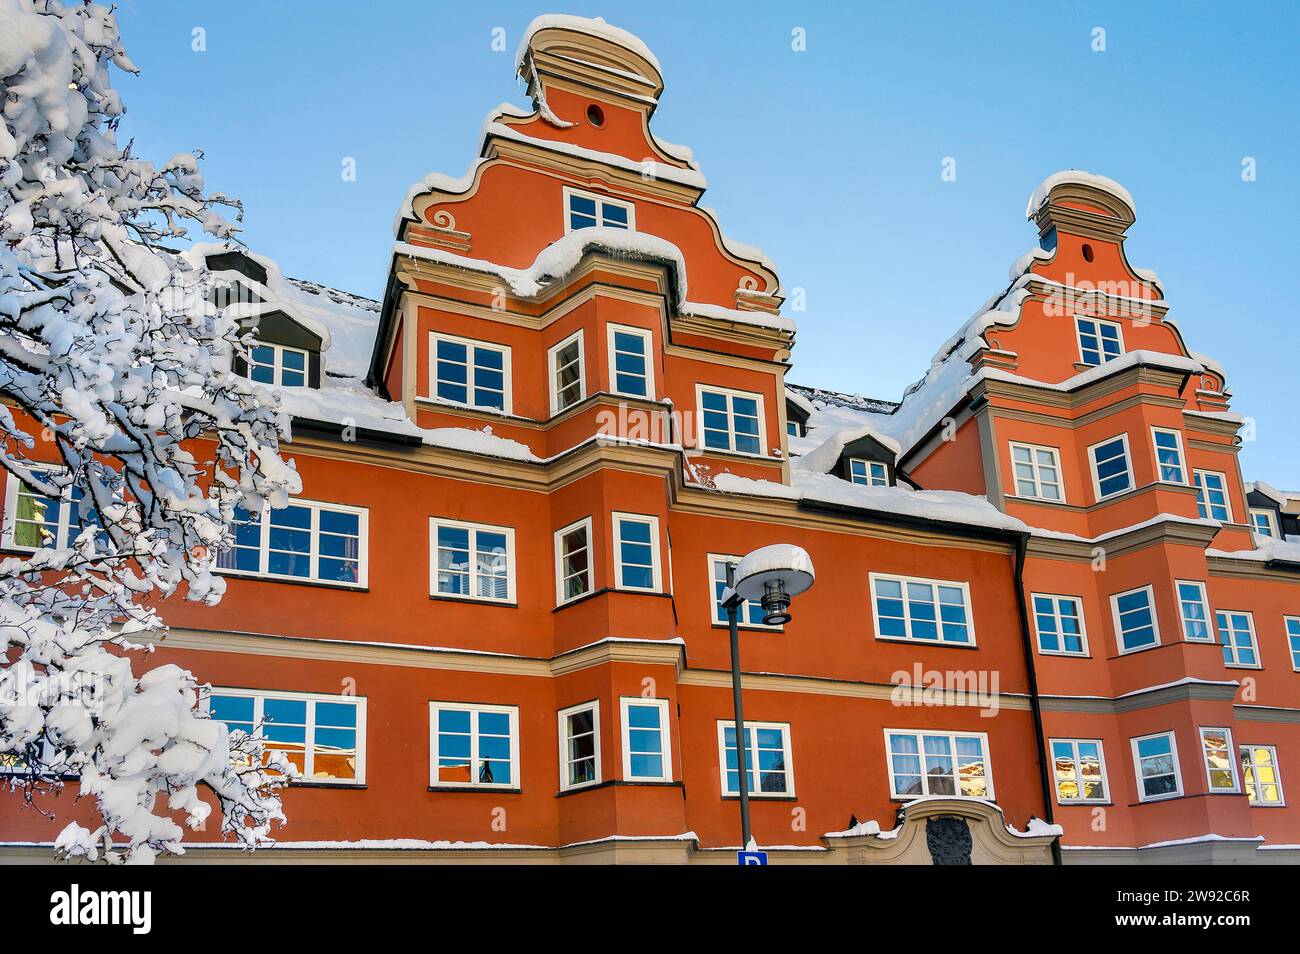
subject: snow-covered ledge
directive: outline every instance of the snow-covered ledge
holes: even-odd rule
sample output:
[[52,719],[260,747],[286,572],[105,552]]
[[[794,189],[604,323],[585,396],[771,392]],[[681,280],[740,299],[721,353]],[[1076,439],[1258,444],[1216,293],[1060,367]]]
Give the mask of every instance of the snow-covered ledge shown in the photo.
[[846,864],[1052,864],[1051,845],[1062,833],[1062,828],[1032,817],[1024,832],[1007,825],[1000,806],[986,799],[943,796],[926,796],[907,803],[900,808],[898,826],[884,831],[876,821],[865,821],[845,831],[827,833],[822,837],[832,850],[846,852]]

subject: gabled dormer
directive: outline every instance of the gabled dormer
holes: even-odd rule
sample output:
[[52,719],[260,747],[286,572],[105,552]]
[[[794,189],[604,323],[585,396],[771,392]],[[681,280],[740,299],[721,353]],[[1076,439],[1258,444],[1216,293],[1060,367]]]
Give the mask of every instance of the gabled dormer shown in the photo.
[[829,474],[858,485],[873,487],[895,486],[898,481],[897,465],[900,451],[899,443],[869,424],[840,431],[809,453],[798,459],[796,467],[806,472]]
[[235,318],[243,331],[254,336],[248,358],[236,357],[234,364],[235,373],[267,386],[321,388],[322,351],[327,345],[326,332],[315,323],[298,314],[293,305],[279,299],[272,287],[283,281],[277,270],[273,276],[267,264],[241,249],[221,247],[214,252],[208,247],[197,247],[192,254],[201,258],[213,278],[209,301]]

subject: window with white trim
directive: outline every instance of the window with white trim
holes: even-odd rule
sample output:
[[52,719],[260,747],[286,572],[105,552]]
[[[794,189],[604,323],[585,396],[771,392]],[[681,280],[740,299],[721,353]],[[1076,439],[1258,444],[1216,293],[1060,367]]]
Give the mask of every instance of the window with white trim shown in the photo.
[[988,761],[988,741],[986,733],[924,732],[904,730],[885,730],[889,759],[888,766],[892,797],[905,799],[933,795],[993,798],[993,783]]
[[509,347],[434,333],[430,334],[432,396],[437,400],[464,406],[498,410],[508,414],[511,410],[510,378],[511,364]]
[[273,386],[294,387],[306,386],[308,382],[309,355],[306,350],[271,343],[258,343],[250,349],[247,365],[247,377],[256,382]]
[[1110,596],[1119,651],[1125,653],[1158,645],[1160,641],[1152,587],[1148,585]]
[[613,522],[616,586],[620,589],[658,592],[662,591],[660,564],[658,518],[653,516],[619,513],[613,513]]
[[765,437],[763,431],[762,395],[712,387],[696,386],[700,411],[701,437],[704,448],[753,455],[765,454]]
[[265,740],[265,748],[281,752],[302,774],[301,782],[349,784],[359,785],[365,782],[366,697],[221,688],[213,688],[202,703],[212,719],[224,722],[229,728]]
[[570,790],[601,782],[599,701],[590,701],[561,710],[558,715],[559,722],[561,790]]
[[1180,432],[1174,429],[1152,428],[1153,442],[1155,454],[1158,479],[1163,482],[1182,484],[1186,484],[1182,444]]
[[1284,617],[1284,623],[1293,670],[1300,672],[1300,617]]
[[799,421],[792,419],[788,419],[786,425],[786,431],[788,436],[797,437],[804,437],[804,427]]
[[1230,611],[1218,611],[1216,615],[1217,627],[1225,665],[1231,667],[1260,668],[1253,617],[1250,612]]
[[1131,739],[1131,744],[1140,801],[1144,802],[1180,796],[1182,789],[1175,735],[1171,731]]
[[889,486],[887,465],[883,462],[854,458],[848,460],[850,482],[866,486]]
[[1057,800],[1061,804],[1095,803],[1108,801],[1109,797],[1102,742],[1098,740],[1072,739],[1051,739],[1050,743]]
[[1260,509],[1252,508],[1249,512],[1251,525],[1256,535],[1262,538],[1271,538],[1276,539],[1280,537],[1275,513],[1269,509]]
[[1081,363],[1091,366],[1096,366],[1120,356],[1123,352],[1122,332],[1119,324],[1099,319],[1076,317],[1076,325]]
[[593,588],[592,552],[591,547],[592,522],[589,516],[555,532],[554,539],[556,560],[557,604],[562,604],[591,592]]
[[[6,497],[3,542],[3,548],[23,551],[47,548],[62,549],[72,545],[85,528],[100,525],[98,513],[77,486],[69,487],[58,499],[41,494],[9,472],[6,476]],[[36,474],[47,474],[53,468],[31,467]],[[100,539],[106,547],[108,540],[105,532]]]
[[1243,783],[1251,805],[1260,806],[1283,806],[1284,800],[1275,746],[1269,745],[1241,745],[1239,750]]
[[1127,433],[1089,447],[1089,455],[1096,496],[1099,501],[1129,490],[1134,486],[1131,468]]
[[1214,635],[1210,627],[1209,610],[1205,584],[1198,581],[1175,580],[1175,584],[1184,639],[1195,642],[1213,642]]
[[1213,519],[1224,523],[1231,522],[1231,509],[1226,487],[1226,478],[1223,473],[1197,470],[1193,472],[1196,490],[1198,514],[1202,519]]
[[1206,767],[1209,790],[1212,793],[1234,793],[1239,791],[1237,779],[1237,755],[1230,728],[1225,727],[1201,727],[1199,731],[1201,742],[1203,759]]
[[260,511],[250,512],[236,508],[233,526],[234,544],[218,555],[217,566],[224,573],[288,580],[304,580],[332,585],[363,587],[367,585],[368,509],[296,499],[286,507],[273,509],[268,504]]
[[1084,656],[1088,653],[1082,603],[1078,597],[1043,594],[1033,594],[1031,598],[1039,651],[1045,654],[1076,655]]
[[578,331],[548,350],[550,406],[552,414],[556,414],[584,400],[586,396],[586,383],[583,336],[582,331]]
[[974,645],[974,636],[969,607],[969,586],[965,583],[886,575],[871,572],[869,576],[875,609],[874,618],[877,639],[897,639],[958,645]]
[[668,699],[621,698],[623,758],[623,778],[630,781],[672,781]]
[[482,600],[507,603],[515,600],[515,557],[513,528],[469,523],[439,518],[430,518],[431,562],[431,595],[452,598]]
[[465,788],[519,788],[518,707],[439,702],[430,702],[430,786]]
[[1016,492],[1019,497],[1059,501],[1064,500],[1058,448],[1025,444],[1014,442],[1010,444]]
[[[712,610],[712,622],[716,625],[728,625],[728,614],[722,603],[722,596],[726,586],[726,567],[728,563],[739,564],[741,557],[709,554],[710,576],[713,591]],[[740,627],[780,631],[783,627],[769,625],[764,622],[766,612],[758,601],[744,600],[737,609],[737,622]]]
[[566,233],[580,229],[597,226],[624,229],[634,229],[634,206],[629,203],[590,193],[583,192],[566,187],[564,190],[566,210]]
[[[748,794],[752,797],[794,796],[795,792],[792,767],[790,727],[788,723],[747,722],[744,726]],[[718,725],[720,774],[723,796],[739,795],[739,773],[735,723],[719,720]]]
[[611,392],[618,394],[653,399],[655,395],[653,367],[653,340],[651,332],[646,329],[609,324],[608,330],[609,376]]

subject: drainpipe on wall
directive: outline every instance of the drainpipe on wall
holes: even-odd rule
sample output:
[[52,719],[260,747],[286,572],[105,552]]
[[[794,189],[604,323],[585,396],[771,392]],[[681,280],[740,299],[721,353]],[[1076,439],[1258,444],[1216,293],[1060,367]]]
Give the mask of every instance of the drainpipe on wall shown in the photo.
[[[1027,674],[1032,716],[1040,766],[1040,784],[1044,801],[1045,821],[1049,824],[1054,824],[1053,795],[1049,769],[1049,763],[1037,682],[1033,645],[1028,620],[1028,609],[1024,591],[1023,572],[1029,535],[1023,533],[1017,535],[1014,577],[1020,629]],[[1054,838],[1051,845],[1053,865],[1062,865],[1059,838]]]

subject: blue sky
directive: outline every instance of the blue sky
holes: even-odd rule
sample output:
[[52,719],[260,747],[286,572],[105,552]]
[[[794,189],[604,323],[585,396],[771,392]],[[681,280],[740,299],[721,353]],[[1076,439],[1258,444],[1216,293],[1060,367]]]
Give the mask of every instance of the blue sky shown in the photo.
[[[142,77],[117,80],[130,111],[122,129],[152,159],[202,145],[208,186],[239,196],[247,205],[245,241],[295,275],[378,297],[385,277],[393,215],[408,186],[429,170],[461,175],[472,160],[483,115],[501,100],[527,105],[513,74],[514,47],[531,17],[545,11],[600,16],[641,36],[661,59],[667,86],[653,124],[663,138],[691,146],[711,184],[705,199],[733,237],[762,246],[779,265],[785,287],[807,289],[791,380],[896,400],[952,331],[1005,282],[1007,266],[1037,240],[1023,213],[1028,193],[1050,171],[1074,166],[1114,177],[1133,192],[1139,217],[1126,246],[1132,263],[1157,270],[1190,346],[1226,363],[1236,410],[1256,419],[1255,438],[1242,452],[1246,477],[1300,490],[1296,379],[1299,336],[1293,229],[1300,207],[1300,126],[1295,121],[1300,79],[1293,39],[1300,34],[1300,4],[829,3],[571,2],[560,8],[517,3],[195,2],[119,1],[119,23]],[[506,30],[508,53],[492,52],[494,27]],[[944,157],[956,159],[956,182],[940,178]],[[1256,181],[1242,181],[1244,157],[1255,159]],[[356,159],[356,182],[341,177],[344,158]],[[806,51],[790,49],[795,27],[805,30]],[[192,50],[194,28],[205,30],[206,51]],[[1092,50],[1097,26],[1105,30],[1105,52]]]

